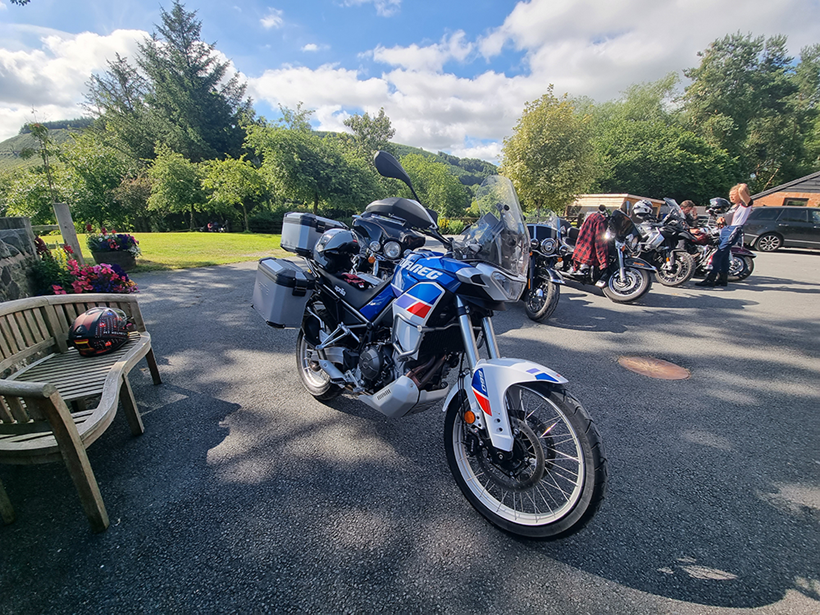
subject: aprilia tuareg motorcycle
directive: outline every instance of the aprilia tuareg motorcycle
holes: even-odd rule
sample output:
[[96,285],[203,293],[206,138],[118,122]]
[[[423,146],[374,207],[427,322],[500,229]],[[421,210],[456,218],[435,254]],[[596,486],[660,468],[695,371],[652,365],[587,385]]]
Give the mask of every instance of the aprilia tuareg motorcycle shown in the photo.
[[[501,358],[491,318],[494,312],[519,299],[526,283],[530,243],[515,191],[509,179],[490,176],[475,194],[482,216],[454,241],[441,236],[430,213],[415,200],[393,200],[394,215],[445,245],[446,253],[416,250],[400,261],[391,280],[376,280],[365,288],[349,273],[352,257],[360,253],[356,234],[342,227],[324,231],[317,243],[308,231],[301,245],[316,243],[304,269],[288,261],[262,259],[254,293],[254,305],[273,326],[298,326],[296,365],[305,390],[324,402],[346,391],[390,418],[405,416],[444,402],[444,446],[449,467],[464,496],[481,515],[503,530],[528,538],[554,538],[574,533],[589,521],[603,501],[607,470],[598,431],[582,405],[564,388],[568,380],[549,368],[521,359]],[[375,158],[376,169],[384,176],[402,180],[412,188],[410,178],[394,157],[380,151]],[[261,271],[267,260],[273,275]]]

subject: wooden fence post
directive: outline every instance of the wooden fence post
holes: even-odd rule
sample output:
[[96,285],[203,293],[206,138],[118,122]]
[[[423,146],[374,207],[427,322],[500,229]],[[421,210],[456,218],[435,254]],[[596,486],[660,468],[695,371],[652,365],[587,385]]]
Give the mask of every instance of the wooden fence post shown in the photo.
[[59,227],[63,238],[63,242],[71,247],[74,252],[74,255],[79,265],[85,264],[81,248],[77,236],[68,204],[55,202],[53,206]]

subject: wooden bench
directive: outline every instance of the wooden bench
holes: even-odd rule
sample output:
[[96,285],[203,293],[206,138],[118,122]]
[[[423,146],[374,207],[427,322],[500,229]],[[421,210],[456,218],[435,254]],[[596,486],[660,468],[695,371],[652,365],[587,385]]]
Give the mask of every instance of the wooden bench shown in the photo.
[[[103,531],[109,526],[109,520],[85,449],[100,436],[111,423],[121,402],[132,434],[141,435],[144,429],[127,374],[142,358],[146,359],[154,384],[162,383],[151,344],[135,295],[117,294],[81,294],[35,297],[0,303],[0,463],[29,464],[63,460],[76,487],[82,504],[94,531]],[[83,357],[67,345],[67,334],[75,318],[91,307],[107,306],[123,310],[135,327],[125,345],[110,353],[94,357]],[[8,524],[14,519],[13,508],[0,482],[0,517]],[[99,402],[92,408],[87,410],[88,402],[99,396]],[[67,403],[72,405],[74,412],[69,411]]]

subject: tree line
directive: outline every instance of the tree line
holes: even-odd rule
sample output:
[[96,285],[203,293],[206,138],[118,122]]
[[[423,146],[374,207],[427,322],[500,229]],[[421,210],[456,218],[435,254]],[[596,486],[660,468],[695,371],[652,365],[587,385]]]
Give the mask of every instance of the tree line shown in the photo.
[[[116,55],[104,73],[90,77],[85,107],[93,121],[60,148],[50,141],[47,124],[28,125],[39,146],[23,154],[37,157],[41,165],[0,175],[0,214],[30,216],[35,224],[53,221],[52,202],[69,202],[77,225],[114,226],[122,230],[155,231],[202,227],[209,221],[228,221],[234,230],[275,231],[285,211],[301,208],[338,219],[360,212],[368,202],[389,195],[411,196],[401,183],[378,176],[372,165],[372,152],[383,148],[399,156],[424,204],[448,218],[469,215],[472,187],[497,169],[485,161],[457,159],[446,154],[425,155],[391,142],[395,132],[386,113],[353,115],[344,122],[351,133],[320,133],[311,129],[311,109],[280,107],[281,118],[274,123],[256,115],[242,83],[212,45],[201,40],[201,22],[177,0],[150,37],[140,44],[134,61]],[[798,62],[787,56],[785,36],[766,39],[738,33],[716,40],[701,55],[700,65],[683,73],[691,82],[681,93],[677,76],[671,75],[655,83],[631,86],[620,99],[599,104],[587,99],[555,95],[551,85],[540,99],[527,103],[511,136],[504,141],[500,171],[513,180],[525,207],[561,210],[579,193],[609,192],[705,201],[743,180],[758,191],[820,169],[820,128],[817,105],[820,95],[820,44],[803,49]]]
[[630,86],[619,100],[596,104],[588,99],[554,95],[552,85],[539,100],[527,104],[512,134],[504,143],[501,171],[515,182],[520,197],[532,207],[563,208],[578,193],[627,193],[656,198],[690,199],[701,205],[716,196],[726,196],[729,187],[739,182],[748,183],[753,194],[820,170],[820,43],[803,48],[797,61],[786,53],[786,36],[760,37],[738,33],[719,38],[700,54],[700,66],[683,71],[690,83],[680,92],[678,75],[671,74],[656,82]]

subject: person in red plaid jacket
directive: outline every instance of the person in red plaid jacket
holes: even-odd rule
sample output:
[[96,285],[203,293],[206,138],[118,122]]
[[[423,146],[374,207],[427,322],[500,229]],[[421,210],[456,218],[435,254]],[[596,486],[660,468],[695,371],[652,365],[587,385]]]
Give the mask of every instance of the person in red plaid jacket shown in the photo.
[[608,247],[604,236],[607,226],[607,218],[601,213],[593,213],[586,217],[580,229],[573,254],[573,263],[578,270],[591,267],[596,267],[601,270],[606,269],[608,256]]

